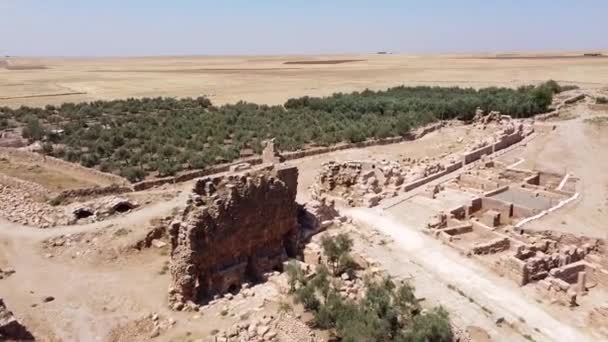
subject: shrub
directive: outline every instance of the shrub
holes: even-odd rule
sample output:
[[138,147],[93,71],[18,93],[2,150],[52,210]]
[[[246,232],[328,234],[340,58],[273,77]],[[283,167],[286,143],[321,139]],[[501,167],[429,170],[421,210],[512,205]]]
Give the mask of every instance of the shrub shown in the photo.
[[329,265],[332,267],[334,275],[338,275],[347,272],[353,272],[355,265],[353,260],[349,253],[353,247],[353,242],[347,234],[341,233],[333,237],[327,235],[323,236],[321,243],[324,253],[327,257]]
[[42,144],[42,152],[46,155],[52,155],[53,153],[53,144],[51,143],[46,142]]
[[318,310],[321,304],[315,293],[315,287],[311,284],[306,284],[298,289],[296,292],[296,301],[302,304],[306,310],[314,311]]
[[120,171],[120,175],[125,178],[132,182],[137,182],[143,180],[145,176],[145,174],[141,169],[132,167],[125,167]]
[[299,265],[296,261],[292,260],[287,265],[285,269],[286,273],[288,277],[288,281],[290,288],[290,293],[295,292],[297,284],[302,284],[304,281],[304,273]]
[[423,315],[418,315],[413,318],[411,327],[409,328],[404,337],[404,342],[426,342],[430,341],[437,342],[451,342],[453,338],[453,333],[449,321],[449,316],[447,311],[441,307],[434,309]]
[[596,104],[608,104],[608,98],[606,97],[597,97],[596,100]]
[[41,140],[44,136],[45,132],[38,119],[33,116],[29,116],[26,120],[26,124],[22,131],[22,136],[27,139],[31,141],[36,141]]

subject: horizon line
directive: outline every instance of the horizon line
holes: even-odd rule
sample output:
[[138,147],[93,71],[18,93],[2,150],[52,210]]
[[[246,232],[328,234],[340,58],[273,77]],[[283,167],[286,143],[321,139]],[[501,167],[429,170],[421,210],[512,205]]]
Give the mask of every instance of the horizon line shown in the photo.
[[407,52],[401,51],[379,50],[375,52],[332,52],[270,53],[205,53],[179,54],[158,54],[126,55],[28,55],[8,54],[4,53],[0,55],[0,59],[15,58],[37,58],[60,59],[101,59],[124,58],[174,58],[209,57],[286,57],[309,56],[339,56],[368,55],[400,55],[415,56],[468,55],[485,55],[518,54],[522,55],[529,54],[541,54],[560,53],[558,54],[593,53],[608,54],[608,48],[600,48],[596,49],[546,49],[538,50],[534,49],[524,50],[500,50],[490,51],[484,50],[429,52]]

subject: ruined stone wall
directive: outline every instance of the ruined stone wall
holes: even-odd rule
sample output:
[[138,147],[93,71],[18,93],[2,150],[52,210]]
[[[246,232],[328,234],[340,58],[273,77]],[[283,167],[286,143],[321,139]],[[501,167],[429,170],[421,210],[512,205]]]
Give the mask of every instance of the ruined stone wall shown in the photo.
[[509,249],[510,245],[510,240],[505,237],[500,237],[484,243],[476,244],[472,249],[472,254],[492,254],[500,252]]
[[418,179],[411,182],[406,183],[403,187],[404,191],[409,191],[418,187],[450,173],[462,167],[462,163],[458,162],[457,163],[453,163],[449,165],[443,170],[432,174],[423,178]]
[[487,197],[483,197],[482,200],[482,210],[494,210],[500,213],[502,218],[508,219],[513,216],[513,205],[509,203],[506,203],[502,201]]
[[180,220],[172,223],[170,229],[172,249],[171,256],[172,285],[170,289],[170,300],[174,305],[174,309],[181,309],[184,303],[215,294],[233,290],[242,282],[248,279],[261,280],[264,273],[280,268],[287,256],[294,256],[297,249],[298,232],[296,195],[298,170],[294,167],[275,168],[271,167],[224,176],[201,178],[195,186],[191,201]]
[[465,173],[459,176],[458,181],[459,185],[467,188],[471,188],[486,191],[493,190],[498,188],[502,185],[495,181],[490,180],[474,175]]
[[537,214],[538,212],[532,209],[526,207],[520,206],[513,204],[512,207],[512,214],[513,218],[525,218],[530,217]]
[[483,156],[492,154],[493,150],[493,148],[490,144],[489,146],[482,147],[471,152],[467,153],[463,155],[463,162],[464,164],[468,164],[475,161],[480,159]]
[[502,136],[493,146],[493,152],[495,152],[501,150],[510,146],[522,140],[523,139],[523,135],[519,132],[515,132],[515,133],[507,135]]
[[500,274],[501,274],[517,283],[518,285],[522,286],[528,283],[528,270],[524,261],[519,259],[512,255],[504,256],[500,259],[500,262],[494,265],[495,270]]
[[601,268],[599,265],[587,264],[586,272],[590,283],[595,283],[600,287],[606,289],[608,288],[608,270]]

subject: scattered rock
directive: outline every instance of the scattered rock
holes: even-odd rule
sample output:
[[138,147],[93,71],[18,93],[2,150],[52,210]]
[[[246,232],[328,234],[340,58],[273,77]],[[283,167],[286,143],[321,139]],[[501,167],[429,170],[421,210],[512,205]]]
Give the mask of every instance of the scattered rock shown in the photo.
[[47,296],[43,298],[43,302],[46,303],[54,301],[56,299],[52,296]]

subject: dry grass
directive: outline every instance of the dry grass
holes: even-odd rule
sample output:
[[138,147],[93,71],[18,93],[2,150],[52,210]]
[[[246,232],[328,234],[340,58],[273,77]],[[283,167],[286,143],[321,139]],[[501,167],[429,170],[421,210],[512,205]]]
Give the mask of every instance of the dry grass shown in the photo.
[[69,174],[69,171],[59,173],[57,169],[48,168],[43,165],[32,163],[21,163],[2,158],[0,161],[0,172],[9,176],[20,179],[40,184],[50,191],[54,192],[83,187],[90,187],[96,185],[96,183],[87,181],[81,178],[75,177]]
[[594,116],[596,117],[589,118],[584,120],[584,122],[592,125],[606,127],[604,126],[608,126],[608,116]]
[[[515,86],[554,79],[560,82],[594,88],[605,86],[608,79],[608,64],[603,57],[567,57],[583,55],[578,53],[562,55],[550,54],[551,58],[541,55],[496,55],[378,55],[295,56],[167,57],[84,59],[10,59],[10,66],[25,66],[20,70],[0,69],[1,105],[31,105],[35,106],[88,100],[151,96],[193,96],[208,95],[215,104],[229,103],[241,100],[270,104],[282,104],[286,99],[305,95],[322,96],[337,92],[361,91],[366,88],[381,89],[397,85],[455,85],[476,87],[493,86]],[[48,69],[31,69],[30,66],[44,66]]]

